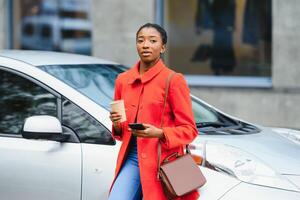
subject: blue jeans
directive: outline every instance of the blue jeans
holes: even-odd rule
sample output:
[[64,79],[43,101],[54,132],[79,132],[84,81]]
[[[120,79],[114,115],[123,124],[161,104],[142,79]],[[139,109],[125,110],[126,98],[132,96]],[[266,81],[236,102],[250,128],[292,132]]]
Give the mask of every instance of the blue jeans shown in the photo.
[[136,139],[133,135],[130,145],[130,149],[128,155],[116,180],[115,181],[109,196],[109,200],[141,200],[142,198],[142,190],[140,180],[139,168],[138,164],[137,149]]

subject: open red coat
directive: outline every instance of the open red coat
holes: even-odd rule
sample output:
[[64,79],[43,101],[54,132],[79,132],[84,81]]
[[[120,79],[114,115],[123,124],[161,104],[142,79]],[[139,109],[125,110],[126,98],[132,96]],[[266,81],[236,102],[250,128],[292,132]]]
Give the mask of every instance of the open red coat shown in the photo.
[[[174,152],[183,153],[183,146],[190,143],[197,135],[191,104],[189,89],[185,80],[182,74],[176,73],[171,80],[167,102],[165,110],[163,130],[165,138],[163,141],[156,138],[137,138],[137,143],[138,159],[143,195],[144,200],[163,200],[167,199],[164,195],[161,184],[157,178],[157,146],[160,141],[162,145],[162,153],[161,160]],[[139,61],[134,67],[118,76],[115,85],[115,100],[124,99],[127,119],[122,125],[122,134],[117,136],[113,129],[113,136],[117,139],[123,141],[119,152],[115,174],[115,178],[117,177],[128,152],[130,141],[132,134],[128,130],[128,123],[133,123],[137,115],[137,122],[151,124],[160,128],[164,98],[166,80],[168,76],[172,71],[164,65],[162,61],[160,60],[142,76],[139,73]],[[199,195],[197,191],[195,191],[180,199],[197,199]]]

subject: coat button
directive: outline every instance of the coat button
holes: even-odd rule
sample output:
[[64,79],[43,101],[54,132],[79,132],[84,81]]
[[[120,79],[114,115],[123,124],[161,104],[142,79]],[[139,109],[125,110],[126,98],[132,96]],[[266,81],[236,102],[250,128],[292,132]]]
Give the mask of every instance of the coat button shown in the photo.
[[141,157],[145,159],[147,157],[146,153],[141,153]]

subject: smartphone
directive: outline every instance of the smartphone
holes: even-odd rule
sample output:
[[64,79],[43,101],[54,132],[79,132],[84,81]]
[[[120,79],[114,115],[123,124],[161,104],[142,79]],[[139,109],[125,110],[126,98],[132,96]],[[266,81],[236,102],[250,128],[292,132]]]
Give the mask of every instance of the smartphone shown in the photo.
[[144,130],[145,128],[142,123],[129,123],[129,127],[132,129],[139,130]]

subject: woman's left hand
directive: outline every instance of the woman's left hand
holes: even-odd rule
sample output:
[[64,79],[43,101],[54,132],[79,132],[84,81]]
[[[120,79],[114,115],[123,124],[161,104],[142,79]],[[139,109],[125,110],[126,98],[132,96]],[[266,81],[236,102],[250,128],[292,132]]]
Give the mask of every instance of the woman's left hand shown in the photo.
[[164,137],[163,130],[154,126],[150,124],[144,124],[142,125],[146,128],[143,130],[138,130],[129,128],[128,130],[133,132],[132,133],[132,134],[137,137],[150,138],[158,138],[162,139]]

